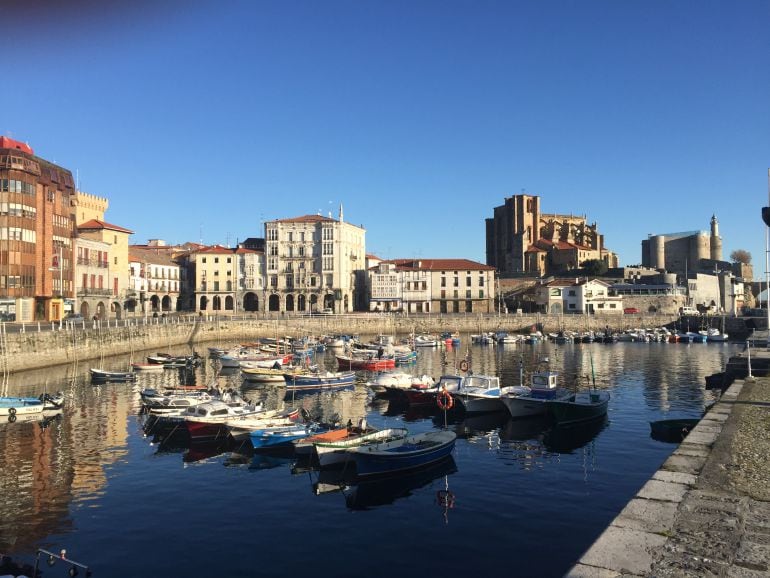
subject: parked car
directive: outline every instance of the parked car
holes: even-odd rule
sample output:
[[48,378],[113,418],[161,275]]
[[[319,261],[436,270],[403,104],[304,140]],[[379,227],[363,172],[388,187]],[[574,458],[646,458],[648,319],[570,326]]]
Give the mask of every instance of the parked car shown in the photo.
[[639,308],[629,307],[628,308],[624,308],[624,314],[636,314],[640,313]]

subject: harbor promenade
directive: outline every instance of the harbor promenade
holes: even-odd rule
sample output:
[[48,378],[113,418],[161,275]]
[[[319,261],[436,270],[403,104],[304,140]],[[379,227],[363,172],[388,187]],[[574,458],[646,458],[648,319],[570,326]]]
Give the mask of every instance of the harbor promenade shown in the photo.
[[[753,578],[770,576],[770,377],[748,377],[732,384],[692,431],[567,574],[570,578],[634,576],[643,577],[720,577]],[[761,352],[756,355],[770,357],[770,352]]]

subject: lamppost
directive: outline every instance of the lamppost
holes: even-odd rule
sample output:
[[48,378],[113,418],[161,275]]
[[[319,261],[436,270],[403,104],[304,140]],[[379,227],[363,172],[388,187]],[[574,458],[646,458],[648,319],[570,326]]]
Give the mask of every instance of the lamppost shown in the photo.
[[[770,206],[762,207],[762,218],[766,226],[765,233],[765,240],[766,242],[765,253],[766,296],[767,320],[768,320],[766,344],[766,348],[770,348],[770,232]],[[770,204],[770,169],[768,169],[768,194],[769,206]]]

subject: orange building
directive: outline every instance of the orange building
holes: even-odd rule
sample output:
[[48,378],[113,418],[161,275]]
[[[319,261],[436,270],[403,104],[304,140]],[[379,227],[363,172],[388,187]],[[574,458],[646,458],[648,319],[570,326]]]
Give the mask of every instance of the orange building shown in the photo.
[[75,184],[70,171],[38,157],[28,145],[6,137],[0,137],[0,318],[23,320],[57,320],[63,318],[65,300],[73,298],[72,271],[72,242],[74,227],[73,202],[75,195]]

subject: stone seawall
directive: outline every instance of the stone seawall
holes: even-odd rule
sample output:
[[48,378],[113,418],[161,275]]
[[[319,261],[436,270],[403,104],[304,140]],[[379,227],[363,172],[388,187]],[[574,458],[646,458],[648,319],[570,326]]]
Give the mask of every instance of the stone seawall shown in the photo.
[[[207,344],[220,343],[226,345],[242,340],[271,337],[335,334],[358,334],[362,335],[428,333],[456,332],[470,334],[490,331],[527,332],[537,327],[546,333],[564,330],[577,332],[610,330],[619,331],[639,327],[672,326],[679,318],[671,315],[522,315],[436,314],[398,317],[383,315],[352,314],[310,317],[213,317],[179,316],[160,318],[117,320],[101,326],[90,321],[60,330],[32,325],[22,326],[18,332],[5,331],[0,338],[0,369],[12,372],[100,358],[137,351],[161,350],[186,345],[201,349]],[[699,330],[701,320],[695,318],[687,322],[690,329]]]

